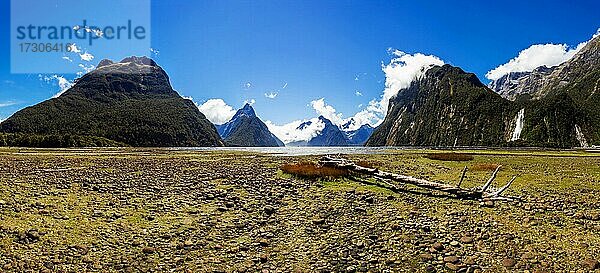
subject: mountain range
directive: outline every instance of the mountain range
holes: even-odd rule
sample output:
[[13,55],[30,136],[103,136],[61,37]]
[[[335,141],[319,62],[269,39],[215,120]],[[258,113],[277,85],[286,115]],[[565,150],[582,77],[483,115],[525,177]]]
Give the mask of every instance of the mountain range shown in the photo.
[[[522,146],[566,148],[600,146],[600,35],[590,41],[569,60],[554,67],[541,66],[529,72],[511,72],[485,86],[474,74],[450,65],[434,66],[390,99],[385,119],[376,129],[367,124],[359,127],[352,118],[341,126],[320,115],[316,121],[306,121],[297,127],[299,131],[318,122],[319,129],[310,140],[288,143],[288,146],[439,146],[447,147],[466,146]],[[57,97],[20,110],[0,124],[0,144],[26,146],[142,146],[146,147],[201,146],[265,146],[277,147],[285,145],[259,118],[251,105],[246,104],[225,124],[215,126],[203,115],[192,101],[183,98],[172,88],[167,73],[151,59],[144,57],[128,57],[119,62],[104,60],[93,70],[75,81],[73,86]]]
[[[354,130],[348,130],[351,120],[341,126],[336,125],[328,119],[322,116],[319,116],[317,121],[323,124],[323,129],[317,132],[316,136],[307,141],[302,141],[289,143],[288,146],[340,146],[362,146],[372,134],[374,130],[374,128],[367,124],[363,125],[358,129]],[[306,121],[298,126],[297,130],[302,130],[306,127],[311,125],[313,121]]]
[[480,82],[474,74],[465,72],[459,68],[448,65],[431,67],[423,77],[416,80],[407,88],[401,90],[390,100],[388,112],[383,122],[375,131],[367,143],[368,146],[525,146],[573,148],[600,145],[600,35],[589,42],[571,59],[555,67],[540,67],[531,72],[515,73],[508,74],[486,86]]

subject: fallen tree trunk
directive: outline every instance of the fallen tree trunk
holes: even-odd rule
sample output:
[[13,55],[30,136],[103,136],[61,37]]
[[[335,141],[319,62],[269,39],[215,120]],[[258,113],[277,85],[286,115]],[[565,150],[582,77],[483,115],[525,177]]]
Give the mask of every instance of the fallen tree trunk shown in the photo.
[[320,165],[344,169],[358,173],[372,176],[379,179],[390,180],[404,184],[408,184],[427,189],[440,191],[448,193],[464,199],[478,200],[482,201],[493,200],[499,200],[512,201],[519,200],[519,197],[504,196],[500,195],[513,183],[517,176],[513,177],[506,185],[493,191],[490,186],[495,179],[501,167],[499,165],[485,184],[480,187],[472,188],[462,188],[460,187],[465,177],[467,169],[466,166],[463,170],[460,180],[456,186],[437,182],[434,182],[405,175],[397,174],[381,171],[375,168],[362,167],[346,159],[334,158],[325,156],[320,161]]

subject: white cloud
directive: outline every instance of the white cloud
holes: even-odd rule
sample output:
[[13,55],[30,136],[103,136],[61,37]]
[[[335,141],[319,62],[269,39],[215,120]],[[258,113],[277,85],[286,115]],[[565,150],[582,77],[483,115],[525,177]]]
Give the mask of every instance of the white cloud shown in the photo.
[[4,107],[13,106],[11,105],[16,105],[17,103],[13,101],[7,101],[5,102],[0,102],[0,108]]
[[[317,118],[313,118],[309,120],[298,120],[282,125],[277,125],[269,120],[265,121],[265,123],[270,131],[276,136],[283,142],[287,144],[288,143],[300,141],[308,141],[316,136],[323,130],[325,125]],[[300,129],[298,127],[303,123],[308,121],[312,122],[311,124]]]
[[199,110],[206,116],[208,120],[215,124],[219,125],[225,123],[231,119],[236,112],[232,107],[228,105],[221,99],[209,99],[204,103],[198,106]]
[[67,51],[70,52],[77,53],[81,53],[81,49],[77,47],[78,46],[74,43],[72,44],[71,44],[67,47]]
[[82,64],[77,65],[81,68],[83,73],[88,73],[94,70],[95,68],[95,66],[93,65],[89,65],[87,66],[83,64]]
[[263,95],[267,98],[271,99],[275,99],[278,95],[278,93],[276,92],[269,92],[271,93],[266,93]]
[[251,82],[247,82],[243,84],[242,87],[243,90],[250,90],[253,86]]
[[387,65],[382,65],[382,69],[386,76],[384,93],[378,107],[380,112],[385,115],[387,111],[389,100],[398,93],[401,89],[408,88],[414,80],[424,75],[428,69],[436,65],[440,66],[444,64],[444,61],[437,57],[432,55],[425,55],[420,53],[408,54],[398,50],[388,49],[389,52],[395,56]]
[[[507,63],[501,65],[493,69],[486,73],[486,77],[491,80],[496,80],[505,75],[512,72],[525,72],[532,71],[536,68],[543,66],[552,67],[560,64],[570,59],[586,45],[589,41],[578,44],[575,48],[570,48],[565,44],[535,44],[519,52],[518,56],[512,59]],[[594,38],[600,35],[600,29],[591,37]]]
[[378,108],[379,102],[372,100],[367,108],[360,111],[353,116],[352,117],[344,118],[342,113],[338,113],[333,106],[329,105],[325,102],[324,98],[312,101],[310,104],[318,115],[322,115],[336,125],[340,126],[345,124],[352,119],[353,121],[349,127],[344,130],[350,131],[358,129],[361,126],[365,124],[369,124],[372,126],[377,126],[384,120]]
[[288,85],[288,84],[286,81],[282,88],[283,89],[285,89]]
[[343,115],[340,113],[336,113],[336,109],[332,106],[325,103],[324,98],[320,98],[322,99],[315,100],[310,103],[311,107],[316,111],[318,115],[322,116],[328,119],[333,123],[337,125],[341,124],[343,120],[342,117]]
[[[380,100],[371,100],[365,109],[363,109],[351,117],[345,118],[342,113],[338,113],[334,107],[325,103],[323,98],[311,102],[311,105],[319,115],[322,115],[338,126],[343,125],[352,119],[355,121],[345,130],[355,130],[366,124],[376,127],[383,121],[387,112],[390,99],[398,93],[401,89],[408,88],[413,81],[424,75],[427,70],[436,65],[443,65],[444,61],[437,57],[432,55],[425,55],[420,53],[410,54],[389,48],[388,51],[393,57],[387,65],[382,64],[382,70],[385,74],[385,88]],[[356,91],[355,96],[362,96],[362,92]],[[358,74],[356,78],[361,77]]]
[[155,56],[159,56],[160,52],[160,51],[154,48],[150,48],[151,53],[155,55]]
[[63,56],[62,59],[67,60],[65,61],[73,62],[71,58],[67,56]]
[[73,82],[68,80],[62,76],[57,75],[53,75],[47,76],[38,75],[39,79],[49,84],[53,84],[58,85],[60,89],[59,92],[52,96],[52,98],[56,98],[63,94],[66,91],[73,86]]
[[248,99],[250,100],[245,100],[244,102],[245,104],[249,104],[250,106],[254,105],[256,101],[254,100],[256,99]]
[[79,54],[80,58],[84,61],[88,61],[88,62],[94,59],[94,56],[91,54],[87,52],[86,52],[82,54]]
[[104,35],[103,31],[102,31],[99,29],[92,29],[92,32],[98,37],[102,37]]

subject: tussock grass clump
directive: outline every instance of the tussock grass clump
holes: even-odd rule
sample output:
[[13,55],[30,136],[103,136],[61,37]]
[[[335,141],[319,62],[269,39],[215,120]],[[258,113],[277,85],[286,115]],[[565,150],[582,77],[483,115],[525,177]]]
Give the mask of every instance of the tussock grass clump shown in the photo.
[[475,171],[494,171],[499,166],[498,164],[486,163],[482,163],[480,164],[476,164],[471,167],[470,170]]
[[356,162],[356,165],[367,168],[376,168],[373,163],[374,162],[368,161],[360,161]]
[[432,160],[449,161],[470,161],[474,159],[473,155],[469,154],[461,153],[457,153],[451,152],[449,153],[428,153],[425,157]]
[[347,177],[350,173],[346,170],[331,167],[321,166],[317,164],[310,162],[300,162],[293,164],[286,164],[280,167],[283,173],[289,174],[298,177],[298,178],[309,179],[327,178],[327,179]]

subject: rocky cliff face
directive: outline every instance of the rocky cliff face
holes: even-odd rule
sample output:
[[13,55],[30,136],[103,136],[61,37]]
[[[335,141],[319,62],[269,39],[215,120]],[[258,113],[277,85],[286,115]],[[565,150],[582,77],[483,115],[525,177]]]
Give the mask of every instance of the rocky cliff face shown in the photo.
[[216,127],[228,146],[251,147],[280,147],[285,146],[282,141],[269,131],[268,127],[257,117],[253,108],[247,103],[243,108],[238,110],[231,120],[224,124]]
[[145,57],[129,57],[117,63],[107,60],[102,61],[96,69],[77,80],[74,86],[60,96],[21,110],[0,124],[0,132],[15,133],[93,136],[102,137],[134,146],[222,146],[223,143],[215,128],[198,109],[192,101],[184,99],[171,87],[167,73],[152,60]]
[[531,72],[509,74],[495,81],[487,88],[473,75],[448,65],[430,68],[424,77],[413,82],[409,88],[399,91],[398,95],[390,100],[390,104],[386,118],[366,144],[371,146],[394,145],[436,146],[536,146],[569,148],[574,147],[586,147],[600,144],[600,36],[593,39],[571,59],[560,65],[551,68],[541,67]]
[[514,101],[518,99],[525,100],[530,99],[535,92],[545,85],[545,82],[548,76],[553,72],[556,67],[549,68],[544,66],[542,66],[530,72],[512,72],[490,83],[488,87],[503,97],[509,100]]
[[498,81],[492,83],[491,87],[505,97],[511,99],[516,99],[525,111],[522,138],[526,140],[533,145],[543,145],[565,147],[583,147],[600,144],[600,76],[600,36],[593,39],[571,59],[553,68],[539,68],[531,72],[524,73],[512,80],[512,84],[508,83],[516,75],[507,75]]
[[474,74],[466,73],[459,68],[447,65],[430,68],[424,77],[413,82],[409,88],[400,91],[396,96],[391,99],[387,115],[384,121],[375,131],[366,144],[369,146],[496,146],[506,142],[509,137],[509,132],[512,126],[512,119],[517,113],[509,102],[483,85]]

